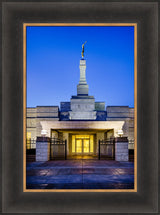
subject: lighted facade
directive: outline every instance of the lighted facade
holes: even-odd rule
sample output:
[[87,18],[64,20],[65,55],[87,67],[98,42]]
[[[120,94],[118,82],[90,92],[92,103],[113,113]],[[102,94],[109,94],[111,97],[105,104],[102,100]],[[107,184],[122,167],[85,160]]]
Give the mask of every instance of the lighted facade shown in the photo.
[[88,86],[86,80],[86,60],[82,59],[80,61],[80,80],[77,86],[77,95],[72,96],[69,102],[61,102],[60,106],[40,106],[29,108],[27,108],[27,138],[36,139],[37,136],[41,136],[41,131],[44,130],[46,131],[48,137],[64,139],[67,140],[67,154],[70,155],[84,154],[89,155],[97,155],[98,151],[98,141],[101,139],[106,139],[111,137],[115,137],[119,136],[121,130],[124,136],[128,136],[129,142],[129,148],[133,148],[133,144],[130,145],[130,140],[133,143],[134,137],[134,109],[127,106],[109,106],[105,108],[105,102],[95,102],[95,97],[88,94]]

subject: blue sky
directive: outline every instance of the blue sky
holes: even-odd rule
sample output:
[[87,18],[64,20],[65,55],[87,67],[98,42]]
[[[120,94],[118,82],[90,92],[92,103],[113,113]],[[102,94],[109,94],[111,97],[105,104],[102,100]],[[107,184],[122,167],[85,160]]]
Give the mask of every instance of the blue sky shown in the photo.
[[34,107],[38,105],[59,105],[61,101],[70,101],[71,96],[77,94],[77,85],[79,81],[79,62],[81,58],[81,45],[87,40],[85,47],[86,71],[86,77],[89,88],[89,95],[93,95],[96,101],[104,101],[107,107],[109,105],[127,105],[134,108],[134,26],[126,27],[75,27],[36,27],[27,27],[27,107]]

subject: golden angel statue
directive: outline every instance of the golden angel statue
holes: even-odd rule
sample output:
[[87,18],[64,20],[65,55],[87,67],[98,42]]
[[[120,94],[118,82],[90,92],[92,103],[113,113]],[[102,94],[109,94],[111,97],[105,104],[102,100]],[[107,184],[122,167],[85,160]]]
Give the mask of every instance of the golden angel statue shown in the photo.
[[82,45],[82,52],[81,53],[83,59],[84,57],[84,46],[87,42],[86,40]]

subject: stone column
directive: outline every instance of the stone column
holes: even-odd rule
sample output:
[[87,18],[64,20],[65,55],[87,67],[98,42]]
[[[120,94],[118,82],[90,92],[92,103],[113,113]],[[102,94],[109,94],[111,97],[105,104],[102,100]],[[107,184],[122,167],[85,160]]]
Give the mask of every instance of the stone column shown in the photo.
[[115,160],[118,161],[127,161],[129,160],[128,151],[128,138],[126,137],[118,137],[116,138],[115,139]]
[[48,137],[37,137],[36,144],[36,161],[46,161],[50,160],[50,138]]
[[77,86],[77,95],[88,95],[88,86],[86,80],[86,60],[80,60],[80,67],[79,65],[80,71],[80,80],[78,85]]

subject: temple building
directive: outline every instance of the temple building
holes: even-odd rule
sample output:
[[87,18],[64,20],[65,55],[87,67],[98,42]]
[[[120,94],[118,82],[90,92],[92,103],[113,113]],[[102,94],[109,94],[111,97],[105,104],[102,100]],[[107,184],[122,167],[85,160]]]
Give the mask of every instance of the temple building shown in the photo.
[[134,108],[130,108],[129,106],[105,106],[105,102],[96,102],[94,96],[89,95],[89,88],[86,79],[86,61],[83,55],[79,65],[80,73],[80,78],[79,82],[77,86],[77,94],[72,96],[68,102],[61,102],[60,106],[47,106],[27,107],[27,138],[35,139],[39,136],[41,136],[43,131],[45,131],[47,136],[53,138],[53,137],[67,140],[67,154],[70,155],[83,154],[96,155],[98,152],[98,140],[113,137],[123,136],[128,137],[129,142],[129,148],[133,148],[133,144],[130,144],[134,139]]

